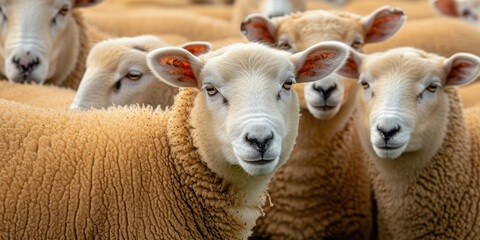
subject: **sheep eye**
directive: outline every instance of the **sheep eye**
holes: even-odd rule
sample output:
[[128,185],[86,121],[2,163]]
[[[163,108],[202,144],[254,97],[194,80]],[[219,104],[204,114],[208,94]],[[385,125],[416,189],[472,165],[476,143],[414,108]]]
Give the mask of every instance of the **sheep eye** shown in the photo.
[[437,91],[438,87],[437,85],[433,85],[433,84],[429,86],[428,85],[427,90],[432,93],[433,93]]
[[292,80],[288,80],[284,82],[283,87],[284,89],[289,90],[291,89],[293,82]]
[[354,41],[351,45],[351,47],[355,49],[359,49],[362,45],[362,42],[358,41]]
[[114,88],[118,91],[121,87],[121,81],[117,81],[117,82],[114,87],[116,87]]
[[364,81],[362,81],[361,84],[363,88],[364,89],[368,89],[370,87],[368,83]]
[[282,43],[278,43],[277,45],[279,49],[284,50],[288,50],[292,48],[292,46],[287,42],[280,42]]
[[65,7],[63,7],[63,8],[59,10],[59,14],[64,15],[65,15],[69,12],[69,8]]
[[209,96],[213,96],[218,93],[218,91],[215,87],[211,86],[207,86],[209,87],[206,87],[206,90]]
[[131,80],[135,81],[140,79],[143,75],[142,73],[136,71],[132,71],[132,72],[127,73],[126,77]]

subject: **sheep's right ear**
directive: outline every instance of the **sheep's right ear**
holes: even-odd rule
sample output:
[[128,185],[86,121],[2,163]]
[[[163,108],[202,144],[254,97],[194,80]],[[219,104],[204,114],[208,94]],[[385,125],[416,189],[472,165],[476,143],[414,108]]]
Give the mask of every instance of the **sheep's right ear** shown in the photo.
[[100,3],[104,1],[105,0],[75,0],[74,5],[74,7],[87,7],[95,5]]
[[161,80],[170,85],[178,87],[198,87],[198,76],[203,66],[200,59],[183,48],[173,47],[165,47],[152,51],[147,54],[147,63],[151,71]]
[[472,82],[478,78],[480,74],[480,58],[472,54],[466,53],[458,53],[445,60],[444,65],[447,75],[445,85],[450,86],[459,86],[468,84]]
[[345,62],[349,55],[349,47],[343,43],[331,41],[326,41],[324,42],[318,43],[303,51],[292,55],[291,59],[295,67],[296,74],[296,83],[316,81],[326,77],[338,70]]
[[242,21],[241,26],[241,31],[243,35],[248,41],[253,42],[262,41],[267,43],[274,44],[275,42],[274,37],[276,33],[278,28],[277,24],[269,19],[265,16],[261,14],[250,14]]
[[336,73],[344,77],[349,78],[358,79],[360,75],[359,67],[364,56],[364,55],[351,48],[350,49],[350,53],[349,57],[345,63]]
[[362,18],[361,23],[366,34],[365,39],[365,43],[371,43],[380,42],[388,39],[397,33],[401,28],[405,22],[407,17],[406,16],[401,9],[397,7],[384,6],[379,8],[369,15]]
[[189,42],[181,46],[181,47],[185,49],[194,55],[197,56],[204,54],[212,50],[212,46],[210,43],[206,42],[198,41],[194,41],[196,42]]
[[453,17],[459,17],[457,10],[457,4],[456,0],[432,0],[431,3],[433,8],[438,12],[443,15]]

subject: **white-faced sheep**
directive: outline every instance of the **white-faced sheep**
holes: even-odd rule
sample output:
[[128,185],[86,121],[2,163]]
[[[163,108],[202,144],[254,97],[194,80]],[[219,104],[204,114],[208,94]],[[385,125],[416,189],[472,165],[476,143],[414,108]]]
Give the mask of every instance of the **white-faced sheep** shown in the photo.
[[432,7],[439,13],[446,16],[460,18],[475,25],[478,28],[480,28],[480,23],[479,19],[480,11],[480,1],[476,0],[431,0]]
[[45,83],[76,88],[83,74],[85,67],[85,62],[90,46],[90,38],[82,17],[76,8],[88,6],[101,2],[103,0],[54,0],[50,1],[44,0],[39,1],[23,0],[5,0],[0,3],[0,28],[2,32],[0,36],[0,74],[13,82],[35,82],[41,84]]
[[398,48],[382,53],[364,55],[356,53],[345,67],[349,77],[359,77],[359,81],[362,86],[357,98],[358,133],[361,143],[369,158],[371,178],[378,208],[379,239],[477,239],[480,234],[480,217],[479,213],[480,191],[480,110],[475,110],[463,112],[460,97],[456,86],[466,84],[476,79],[480,71],[480,57],[465,53],[459,53],[447,58],[412,48]]
[[[130,38],[120,38],[107,40],[97,44],[91,50],[87,59],[87,68],[71,107],[72,110],[80,109],[85,110],[92,108],[105,108],[112,105],[117,105],[144,104],[154,106],[161,106],[162,109],[173,104],[174,97],[178,92],[178,88],[169,85],[158,80],[148,67],[146,57],[147,53],[155,49],[168,46],[165,42],[154,36],[148,35]],[[210,44],[205,42],[192,42],[181,46],[195,55],[203,54],[211,50]]]
[[50,108],[68,110],[73,101],[75,94],[75,90],[49,85],[39,85],[34,83],[30,84],[23,84],[15,83],[7,81],[0,81],[0,98],[2,99],[11,100],[32,105],[46,108]]
[[[320,81],[305,84],[303,92],[308,110],[303,108],[299,129],[298,145],[295,146],[288,163],[280,169],[272,180],[269,190],[274,206],[265,208],[266,216],[259,219],[254,235],[259,238],[278,239],[367,239],[372,228],[371,190],[366,165],[363,161],[362,152],[358,142],[353,114],[354,108],[356,87],[355,81],[337,75],[333,75]],[[398,8],[382,7],[366,17],[339,11],[313,11],[277,18],[269,19],[260,15],[252,15],[246,18],[243,25],[244,34],[252,41],[261,40],[293,52],[304,50],[315,43],[327,40],[335,40],[344,42],[358,49],[362,48],[364,44],[388,39],[398,31],[405,21],[404,13]]]
[[0,99],[0,160],[0,238],[61,238],[87,238],[206,239],[246,239],[251,233],[251,229],[260,215],[267,185],[275,170],[286,162],[293,147],[297,133],[299,113],[298,97],[291,89],[292,83],[316,80],[337,70],[350,55],[347,46],[337,43],[321,43],[294,55],[257,44],[236,44],[198,57],[181,48],[171,47],[152,51],[147,57],[149,66],[160,79],[178,87],[186,87],[176,97],[174,106],[164,112],[135,107],[83,112],[65,112],[41,109]]

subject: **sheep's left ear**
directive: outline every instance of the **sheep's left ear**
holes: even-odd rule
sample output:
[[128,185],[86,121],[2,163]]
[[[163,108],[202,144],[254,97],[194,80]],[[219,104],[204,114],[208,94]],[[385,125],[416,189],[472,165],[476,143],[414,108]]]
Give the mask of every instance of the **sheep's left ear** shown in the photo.
[[338,70],[345,62],[349,55],[349,47],[343,43],[330,41],[326,41],[324,42],[318,43],[303,51],[292,55],[291,59],[294,65],[296,73],[296,83],[316,81],[326,77]]
[[365,55],[358,52],[351,48],[350,47],[350,52],[349,57],[345,63],[336,73],[340,75],[347,78],[358,79],[360,75],[360,71],[359,67]]
[[434,9],[441,14],[446,16],[455,17],[459,17],[457,10],[457,4],[456,0],[432,0],[431,3]]
[[185,49],[194,55],[197,56],[204,54],[212,50],[212,46],[210,43],[206,42],[197,41],[195,42],[189,42],[181,46],[181,47]]
[[401,9],[397,7],[384,6],[379,8],[369,15],[362,18],[361,23],[363,28],[366,33],[365,39],[365,43],[371,43],[380,42],[388,39],[397,33],[401,28],[405,22],[407,17],[406,16]]
[[260,41],[272,44],[276,43],[274,37],[276,33],[278,28],[277,24],[269,19],[265,16],[261,14],[250,14],[242,21],[241,26],[241,30],[242,34],[247,40],[251,42],[255,42]]
[[98,4],[104,1],[105,0],[75,0],[74,3],[74,7],[86,7]]
[[173,47],[166,47],[164,48],[160,48],[147,54],[147,63],[151,71],[162,81],[172,86],[179,87],[198,87],[198,77],[203,66],[200,59],[183,48]]
[[464,53],[455,54],[444,62],[444,67],[446,71],[447,75],[445,83],[446,86],[459,86],[468,84],[475,80],[479,77],[480,71],[480,58],[472,54]]

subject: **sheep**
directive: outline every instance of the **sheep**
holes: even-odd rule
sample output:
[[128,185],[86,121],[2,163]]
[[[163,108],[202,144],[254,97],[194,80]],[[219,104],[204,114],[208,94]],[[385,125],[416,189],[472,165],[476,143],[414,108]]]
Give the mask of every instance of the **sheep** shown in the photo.
[[454,17],[460,18],[474,25],[478,28],[480,28],[479,16],[480,12],[480,2],[476,0],[430,0],[433,9],[437,11],[440,14],[445,16]]
[[71,89],[54,86],[50,85],[26,84],[22,84],[5,81],[0,81],[0,98],[9,100],[13,100],[19,102],[41,107],[48,108],[68,110],[75,96],[75,91]]
[[240,26],[242,20],[250,14],[256,13],[260,13],[265,15],[269,17],[275,17],[297,12],[302,12],[306,10],[306,0],[243,0],[236,0],[233,7],[232,20],[233,25],[236,27]]
[[134,107],[101,110],[66,112],[42,109],[0,99],[0,140],[0,214],[0,238],[61,238],[89,238],[204,239],[247,239],[261,211],[261,206],[265,199],[266,186],[276,169],[285,163],[293,147],[298,128],[299,112],[298,96],[291,88],[292,84],[310,81],[327,76],[340,68],[349,55],[348,47],[340,43],[327,42],[318,44],[300,53],[292,54],[253,43],[232,45],[197,57],[179,47],[166,47],[151,52],[146,56],[149,67],[161,80],[171,85],[183,88],[175,98],[175,105],[165,111]]
[[[142,104],[165,107],[173,105],[173,98],[178,92],[177,88],[164,83],[158,80],[154,74],[148,69],[146,58],[147,53],[155,49],[168,46],[165,42],[154,36],[148,35],[131,38],[120,38],[107,40],[95,45],[90,52],[87,61],[87,69],[78,89],[70,109],[75,110],[79,109],[84,110],[88,110],[91,108],[98,108],[107,107],[111,105],[119,105]],[[211,44],[204,42],[192,42],[181,46],[197,56],[211,50]]]
[[369,170],[378,207],[379,239],[476,239],[480,234],[480,218],[478,206],[480,199],[479,184],[480,129],[479,108],[463,112],[458,88],[454,87],[472,82],[480,75],[480,57],[466,53],[457,53],[448,58],[413,48],[399,48],[380,53],[366,55],[354,53],[348,64],[339,72],[349,77],[359,77],[359,82],[362,87],[359,91],[357,99],[358,132],[361,144],[369,161]]
[[76,88],[85,68],[84,64],[90,45],[90,38],[87,34],[88,30],[80,13],[77,8],[90,6],[101,2],[103,0],[72,0],[68,1],[62,0],[41,1],[18,0],[14,1],[4,1],[0,9],[0,27],[4,34],[0,34],[0,78],[6,78],[11,81],[20,83],[27,82],[43,83]]
[[[301,99],[306,98],[299,126],[299,134],[296,145],[287,164],[281,168],[272,180],[269,190],[274,206],[265,208],[266,215],[258,220],[254,233],[256,237],[270,239],[368,239],[372,228],[371,190],[366,165],[363,160],[356,133],[354,116],[355,96],[349,92],[357,92],[355,82],[336,75],[311,83],[306,83],[303,89],[299,89]],[[312,11],[285,17],[269,19],[260,15],[250,15],[244,22],[244,35],[250,40],[265,40],[270,44],[293,52],[303,50],[314,43],[326,40],[335,40],[347,43],[357,48],[362,48],[364,44],[384,40],[395,34],[405,21],[405,17],[402,11],[396,8],[383,7],[365,17],[337,11]]]

